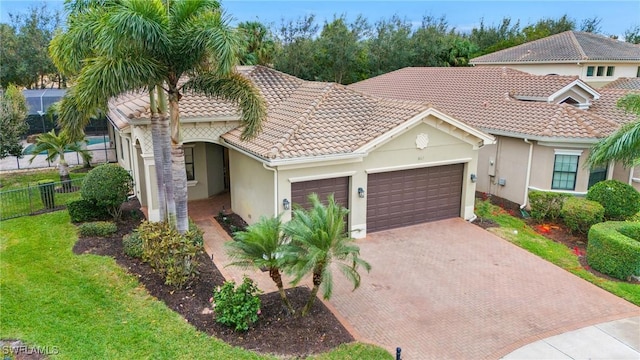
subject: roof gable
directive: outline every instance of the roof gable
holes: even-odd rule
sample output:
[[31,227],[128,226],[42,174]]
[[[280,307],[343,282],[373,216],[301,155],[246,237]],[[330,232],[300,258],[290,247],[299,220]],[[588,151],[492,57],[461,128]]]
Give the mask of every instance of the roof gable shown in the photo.
[[573,31],[568,31],[557,34],[471,59],[470,64],[503,64],[526,63],[569,62],[610,61],[640,61],[640,46],[612,39],[608,37],[592,33]]

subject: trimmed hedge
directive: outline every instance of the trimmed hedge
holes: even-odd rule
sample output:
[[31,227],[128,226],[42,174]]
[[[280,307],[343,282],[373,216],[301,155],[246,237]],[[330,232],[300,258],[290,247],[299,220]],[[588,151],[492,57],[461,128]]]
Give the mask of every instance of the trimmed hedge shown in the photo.
[[617,222],[612,221],[593,225],[588,235],[587,258],[588,264],[596,270],[622,280],[626,280],[632,275],[640,275],[640,223],[636,222]]
[[111,218],[105,206],[97,206],[94,202],[88,200],[83,199],[67,202],[67,208],[72,222],[76,223],[81,222],[101,220],[105,220]]
[[630,185],[616,180],[607,180],[596,183],[588,191],[586,199],[599,202],[605,208],[605,219],[610,220],[625,220],[633,216],[640,211],[640,193]]
[[592,225],[603,222],[604,216],[604,207],[597,202],[578,197],[570,197],[565,200],[561,211],[561,215],[565,224],[572,232],[587,233]]
[[121,213],[121,206],[127,199],[128,194],[132,191],[133,182],[129,173],[123,168],[116,164],[105,164],[96,167],[87,174],[83,180],[81,191],[82,198],[93,202],[100,206],[105,207],[114,220],[119,220]]
[[116,232],[117,228],[116,224],[112,222],[100,221],[95,222],[89,222],[83,223],[78,226],[79,231],[81,236],[98,236],[102,237],[107,236]]
[[131,257],[136,258],[142,258],[143,252],[142,244],[142,240],[138,231],[133,230],[133,232],[124,236],[122,240],[123,244],[123,250],[125,254]]
[[530,190],[528,195],[532,218],[538,221],[549,220],[554,220],[560,217],[563,204],[566,198],[570,196],[569,194],[553,192],[546,192],[534,190]]

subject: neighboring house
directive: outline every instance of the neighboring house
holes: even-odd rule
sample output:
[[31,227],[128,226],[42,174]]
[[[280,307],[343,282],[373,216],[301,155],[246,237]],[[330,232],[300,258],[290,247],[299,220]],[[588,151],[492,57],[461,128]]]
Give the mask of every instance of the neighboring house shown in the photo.
[[584,164],[591,145],[618,129],[621,124],[633,120],[633,117],[615,108],[615,103],[627,90],[604,90],[605,97],[574,76],[549,75],[545,76],[534,75],[508,68],[482,66],[470,68],[405,68],[353,84],[349,88],[385,98],[428,102],[452,117],[492,135],[497,139],[496,144],[488,144],[480,150],[477,177],[477,190],[495,195],[526,207],[529,193],[531,189],[566,192],[581,195],[586,193],[590,185],[603,179],[614,178],[637,186],[638,169],[626,169],[619,165],[589,169]]
[[594,88],[598,88],[621,77],[640,77],[640,46],[612,39],[608,37],[592,33],[573,31],[568,31],[471,59],[469,64],[477,66],[505,66],[533,74],[540,75],[564,75],[577,76]]
[[[340,203],[350,209],[348,225],[354,237],[363,237],[369,232],[452,217],[473,218],[479,149],[495,143],[493,137],[423,101],[413,101],[378,98],[338,84],[304,81],[265,67],[239,67],[240,72],[257,86],[267,102],[268,114],[261,133],[249,141],[241,141],[237,109],[229,103],[187,93],[182,98],[180,106],[187,172],[189,180],[189,199],[203,199],[226,190],[230,191],[232,210],[251,224],[261,217],[284,213],[284,219],[289,220],[291,204],[305,204],[308,193],[317,192],[323,199],[332,192]],[[136,182],[136,193],[152,220],[159,218],[150,127],[148,94],[140,93],[123,96],[111,100],[108,114],[116,133],[116,145],[121,165],[132,172]],[[566,92],[586,104],[595,94],[577,84]]]

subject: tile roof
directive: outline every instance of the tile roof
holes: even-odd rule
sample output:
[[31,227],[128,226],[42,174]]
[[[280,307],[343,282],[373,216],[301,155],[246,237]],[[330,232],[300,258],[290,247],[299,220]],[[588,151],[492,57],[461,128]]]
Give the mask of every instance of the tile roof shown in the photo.
[[623,124],[629,122],[634,121],[639,118],[636,114],[628,113],[616,106],[619,99],[630,93],[640,93],[640,89],[632,90],[620,88],[613,88],[605,87],[598,90],[601,96],[598,100],[594,102],[588,111],[600,116],[613,120],[620,124]]
[[502,133],[519,136],[560,141],[595,139],[605,136],[617,129],[617,123],[592,112],[579,109],[567,104],[556,104],[538,101],[520,101],[518,97],[526,96],[546,98],[575,81],[576,77],[551,75],[543,76],[533,75],[507,68],[491,67],[469,67],[467,68],[406,68],[353,84],[348,87],[370,94],[387,98],[429,102],[444,112],[459,120],[493,134]]
[[[402,100],[379,99],[335,83],[305,81],[269,68],[258,66],[238,67],[239,72],[250,79],[257,87],[266,100],[268,111],[262,132],[252,140],[240,141],[241,129],[235,129],[222,136],[228,143],[266,159],[281,159],[351,153],[363,145],[429,108],[426,103]],[[208,119],[212,121],[226,117],[236,117],[240,114],[232,103],[186,92],[180,101],[181,121]],[[149,100],[146,92],[123,94],[110,101],[110,116],[118,128],[125,129],[131,119],[149,120]]]
[[470,64],[497,64],[520,63],[552,62],[605,61],[640,61],[640,46],[612,39],[608,37],[592,33],[573,31],[568,31],[553,35],[471,59]]
[[633,78],[620,78],[614,81],[607,84],[602,88],[617,89],[640,90],[640,77],[635,77]]

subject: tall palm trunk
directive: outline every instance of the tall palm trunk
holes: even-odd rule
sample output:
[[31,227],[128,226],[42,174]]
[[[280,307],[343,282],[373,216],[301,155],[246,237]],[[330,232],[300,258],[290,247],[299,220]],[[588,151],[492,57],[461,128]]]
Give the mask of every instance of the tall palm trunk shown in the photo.
[[279,269],[275,267],[269,269],[270,276],[271,278],[277,286],[280,296],[283,302],[286,306],[290,314],[294,314],[295,312],[284,290],[282,279]]
[[301,313],[301,316],[306,316],[310,310],[314,303],[320,286],[322,282],[322,278],[323,266],[319,265],[314,268],[313,275],[313,287],[310,296]]
[[176,230],[180,233],[186,233],[188,229],[187,185],[186,170],[185,166],[183,145],[180,133],[179,112],[179,94],[177,89],[174,87],[169,89],[169,107],[171,118],[171,165],[173,176],[173,180],[175,192],[176,216]]
[[171,226],[176,227],[177,223],[175,195],[174,188],[174,181],[171,163],[171,151],[170,144],[171,140],[170,135],[170,123],[169,118],[166,113],[167,107],[165,94],[162,88],[157,86],[158,104],[160,116],[159,120],[160,126],[160,142],[162,153],[160,159],[159,158],[162,168],[164,184],[163,185],[166,198],[166,208],[167,220]]
[[151,129],[155,166],[155,172],[157,187],[157,192],[159,208],[159,221],[165,221],[167,216],[166,191],[163,173],[162,151],[161,126],[159,119],[155,95],[155,87],[150,87],[149,92],[150,100],[151,122]]
[[65,158],[64,153],[64,148],[59,155],[59,161],[58,168],[60,179],[62,183],[63,191],[66,192],[71,192],[71,180],[69,170],[69,166]]

